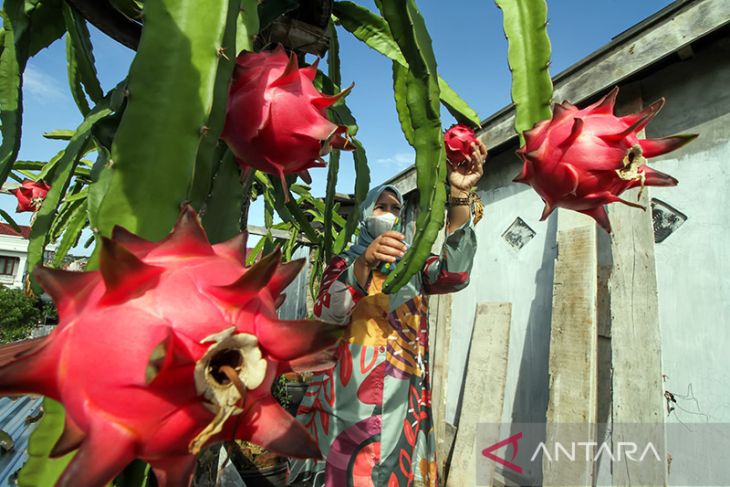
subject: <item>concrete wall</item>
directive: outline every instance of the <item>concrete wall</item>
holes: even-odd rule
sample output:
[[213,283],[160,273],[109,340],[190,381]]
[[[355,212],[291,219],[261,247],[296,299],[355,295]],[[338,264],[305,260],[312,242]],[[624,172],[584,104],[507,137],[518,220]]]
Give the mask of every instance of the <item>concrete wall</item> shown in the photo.
[[[451,349],[449,356],[448,398],[446,416],[447,421],[453,422],[457,414],[457,407],[476,304],[485,301],[504,301],[513,303],[509,361],[506,387],[504,421],[544,421],[544,408],[547,402],[547,367],[551,304],[552,277],[555,254],[555,221],[553,217],[546,222],[538,222],[543,206],[539,197],[526,186],[512,183],[512,178],[518,174],[520,165],[513,151],[507,151],[490,161],[478,189],[479,194],[485,204],[485,217],[475,228],[478,238],[478,248],[470,284],[466,289],[453,296]],[[535,236],[518,251],[501,236],[518,216],[535,232]]]
[[[646,104],[662,96],[668,99],[664,109],[647,128],[647,137],[659,137],[680,133],[700,133],[701,137],[682,149],[651,161],[653,166],[676,177],[681,183],[675,188],[651,188],[650,195],[682,213],[688,219],[655,247],[665,386],[679,401],[667,422],[730,422],[730,279],[730,245],[727,240],[730,221],[730,89],[730,40],[726,37],[699,47],[692,58],[670,64],[641,80],[642,96]],[[556,225],[554,217],[539,223],[543,203],[530,188],[510,182],[522,165],[511,148],[490,159],[478,190],[486,206],[485,219],[476,227],[479,247],[470,286],[453,297],[446,420],[457,423],[464,370],[476,303],[486,301],[507,301],[513,303],[513,312],[503,422],[544,422],[548,396],[548,362]],[[518,216],[536,235],[518,251],[502,235]],[[673,455],[672,469],[676,472],[697,455],[686,445],[673,444],[669,436],[668,452]],[[540,478],[540,472],[523,472],[526,477]]]
[[16,257],[20,259],[18,267],[15,276],[10,276],[0,275],[0,285],[10,287],[23,288],[23,276],[25,275],[27,256],[27,250],[29,241],[20,237],[5,235],[0,235],[0,256]]
[[[680,151],[653,160],[655,167],[679,179],[679,187],[652,189],[650,195],[663,201],[687,216],[686,221],[662,242],[656,244],[656,258],[663,361],[666,389],[674,393],[679,403],[667,422],[730,422],[730,278],[730,245],[728,241],[730,225],[730,61],[730,37],[725,37],[696,52],[694,57],[661,70],[642,81],[643,97],[649,101],[663,96],[668,100],[665,108],[647,128],[647,137],[656,137],[679,133],[699,133],[700,137]],[[668,450],[677,461],[681,460],[676,451],[679,446],[669,443]]]
[[[548,396],[548,359],[552,298],[552,282],[556,248],[555,244],[557,220],[554,215],[544,222],[538,221],[544,206],[539,196],[527,186],[513,183],[512,179],[519,173],[521,162],[514,153],[514,147],[489,160],[477,191],[485,204],[485,217],[476,226],[478,249],[469,287],[453,296],[451,345],[449,353],[446,420],[455,424],[460,413],[459,403],[476,304],[480,302],[512,302],[512,318],[509,341],[510,345],[502,423],[544,422]],[[536,234],[519,250],[502,236],[519,216]],[[528,478],[538,472],[523,472]]]

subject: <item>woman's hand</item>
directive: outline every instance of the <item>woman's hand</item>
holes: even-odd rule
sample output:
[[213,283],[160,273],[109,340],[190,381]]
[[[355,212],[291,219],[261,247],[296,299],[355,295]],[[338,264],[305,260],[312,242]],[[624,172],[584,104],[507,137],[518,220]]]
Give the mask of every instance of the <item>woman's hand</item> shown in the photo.
[[465,196],[477,183],[483,174],[483,165],[487,156],[487,149],[485,145],[482,141],[477,139],[477,142],[472,144],[472,152],[470,156],[467,156],[467,160],[459,166],[453,167],[448,163],[448,178],[452,191],[452,196]]
[[386,262],[393,263],[399,258],[403,256],[407,248],[403,242],[405,238],[403,234],[392,230],[386,232],[375,238],[362,255],[355,260],[354,265],[355,277],[362,288],[368,290],[368,284],[372,270],[382,262]]
[[403,242],[405,238],[404,234],[391,230],[384,233],[375,238],[365,251],[360,257],[368,268],[374,268],[381,262],[386,262],[393,263],[399,258],[403,256],[407,248]]

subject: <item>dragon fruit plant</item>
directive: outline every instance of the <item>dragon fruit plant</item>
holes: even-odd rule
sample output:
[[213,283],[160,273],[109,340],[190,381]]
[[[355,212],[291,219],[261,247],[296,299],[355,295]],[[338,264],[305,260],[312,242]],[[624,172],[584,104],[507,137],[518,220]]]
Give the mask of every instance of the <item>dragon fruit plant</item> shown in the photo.
[[295,55],[288,56],[282,46],[278,46],[275,50],[260,52],[241,52],[236,61],[235,73],[230,87],[225,126],[221,137],[228,145],[242,168],[252,167],[279,177],[287,195],[285,175],[298,173],[306,180],[310,180],[306,169],[325,166],[322,156],[327,154],[332,148],[343,149],[354,148],[347,138],[347,127],[332,123],[326,116],[326,109],[334,104],[351,90],[352,86],[333,96],[324,95],[314,87],[313,82],[317,73],[317,63],[300,69]]
[[43,181],[34,181],[29,179],[25,179],[20,186],[9,191],[16,196],[18,202],[16,210],[17,213],[26,212],[37,212],[51,187]]
[[338,330],[317,321],[285,321],[277,319],[275,307],[283,301],[282,291],[303,266],[303,260],[281,264],[278,249],[249,268],[244,268],[245,235],[211,246],[194,210],[188,206],[184,208],[173,231],[162,242],[152,243],[117,226],[111,239],[103,238],[99,270],[80,273],[37,267],[33,274],[57,304],[61,322],[50,336],[0,348],[0,394],[43,394],[64,404],[66,411],[65,430],[52,451],[54,457],[79,449],[56,485],[93,487],[108,484],[132,459],[139,458],[151,464],[160,486],[190,485],[196,453],[207,444],[230,439],[246,439],[285,456],[317,457],[321,454],[310,434],[271,397],[271,386],[276,376],[289,371],[326,369],[333,366]]
[[646,166],[646,159],[673,151],[694,139],[696,135],[678,135],[657,139],[639,139],[637,135],[661,109],[664,103],[663,97],[638,113],[618,117],[613,114],[618,88],[614,88],[611,92],[594,104],[582,110],[567,102],[555,105],[551,119],[542,121],[524,133],[526,143],[516,152],[524,160],[522,171],[513,181],[531,185],[546,203],[541,220],[545,220],[557,206],[578,211],[594,218],[599,225],[610,233],[611,227],[604,204],[620,202],[630,206],[645,209],[642,205],[622,199],[618,196],[629,188],[649,186],[675,186],[678,182],[675,178]]
[[458,166],[464,163],[471,154],[472,150],[471,145],[477,141],[474,131],[468,126],[461,124],[457,124],[450,127],[444,134],[444,141],[447,159],[452,166]]

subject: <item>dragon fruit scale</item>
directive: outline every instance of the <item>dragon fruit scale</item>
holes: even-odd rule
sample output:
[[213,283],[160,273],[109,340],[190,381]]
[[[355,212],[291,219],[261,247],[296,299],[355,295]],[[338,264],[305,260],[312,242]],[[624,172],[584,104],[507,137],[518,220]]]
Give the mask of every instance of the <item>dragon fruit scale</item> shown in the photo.
[[541,197],[546,205],[540,220],[545,220],[557,206],[578,211],[594,218],[599,225],[610,233],[611,227],[604,204],[618,202],[644,209],[642,205],[624,200],[618,196],[629,188],[649,186],[676,186],[677,180],[646,165],[646,159],[673,151],[695,138],[695,134],[670,136],[658,139],[639,139],[637,135],[663,107],[664,99],[660,99],[639,112],[621,117],[614,116],[613,111],[618,91],[617,87],[599,101],[583,109],[566,102],[554,106],[552,119],[540,122],[524,133],[525,143],[517,152],[523,163],[522,171],[513,181],[530,185]]
[[24,212],[37,212],[51,187],[43,181],[34,181],[29,179],[25,179],[20,186],[9,191],[16,196],[18,202],[16,210],[17,213]]
[[111,239],[103,238],[99,271],[79,273],[38,267],[33,274],[57,304],[60,322],[50,336],[0,347],[0,394],[41,394],[64,403],[66,413],[65,428],[51,455],[55,457],[79,449],[56,485],[93,487],[108,484],[132,459],[139,458],[151,464],[160,486],[189,486],[197,452],[205,445],[224,440],[245,439],[286,456],[317,457],[321,455],[311,435],[271,397],[273,378],[285,372],[328,369],[334,365],[339,330],[316,321],[286,321],[277,319],[275,307],[284,299],[281,292],[302,268],[302,260],[281,264],[278,249],[249,268],[244,268],[245,234],[217,245],[210,245],[194,210],[185,206],[172,233],[159,243],[148,242],[120,228],[115,228]]
[[324,95],[314,87],[313,82],[317,73],[317,62],[300,70],[296,55],[288,56],[280,44],[274,51],[254,52],[243,51],[236,60],[236,67],[230,89],[225,123],[222,138],[228,145],[242,168],[252,167],[279,177],[287,195],[285,175],[297,173],[308,181],[307,169],[326,165],[321,158],[333,148],[354,149],[347,137],[347,127],[332,123],[326,116],[326,109],[334,104],[350,91],[354,85],[333,96]]

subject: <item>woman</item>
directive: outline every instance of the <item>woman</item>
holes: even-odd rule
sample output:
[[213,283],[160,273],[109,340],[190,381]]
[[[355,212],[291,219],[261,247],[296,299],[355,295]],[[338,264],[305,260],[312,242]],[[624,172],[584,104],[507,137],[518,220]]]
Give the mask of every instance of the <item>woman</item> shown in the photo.
[[370,485],[382,486],[437,485],[435,450],[431,416],[428,368],[428,327],[426,295],[458,291],[467,286],[476,248],[476,236],[471,226],[468,194],[482,175],[482,165],[486,157],[486,147],[480,142],[472,146],[473,154],[464,165],[449,172],[450,194],[446,239],[440,256],[430,256],[420,273],[395,294],[387,295],[380,292],[387,273],[403,255],[407,248],[404,235],[393,228],[403,204],[402,196],[394,186],[381,186],[370,191],[363,205],[359,236],[346,252],[334,258],[325,271],[313,312],[320,320],[349,326],[340,347],[338,361],[334,369],[314,375],[298,411],[297,419],[306,426],[318,441],[324,460],[293,460],[289,481],[293,484],[335,487]]

